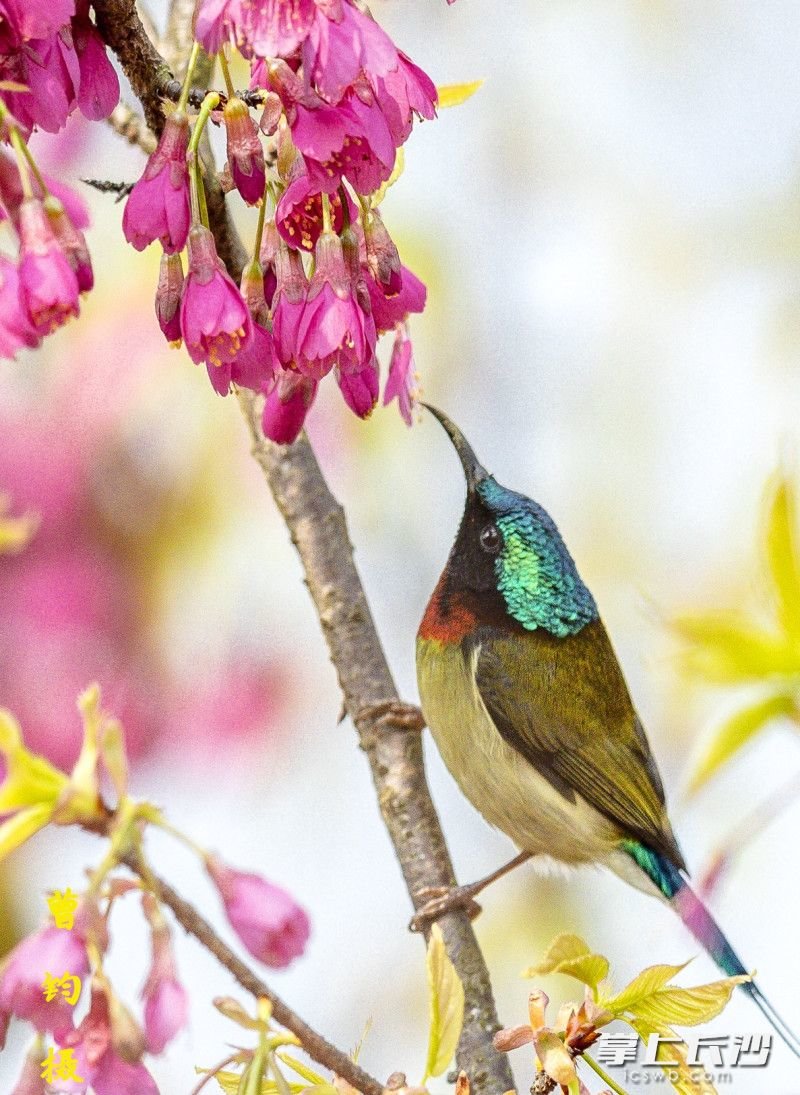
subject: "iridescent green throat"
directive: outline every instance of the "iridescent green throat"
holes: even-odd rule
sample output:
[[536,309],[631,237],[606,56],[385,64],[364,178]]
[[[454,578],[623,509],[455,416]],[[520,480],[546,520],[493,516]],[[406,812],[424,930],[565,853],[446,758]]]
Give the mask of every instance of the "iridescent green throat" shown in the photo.
[[501,486],[491,477],[481,480],[476,489],[482,501],[492,513],[503,538],[503,545],[495,562],[497,585],[510,615],[529,631],[541,628],[560,638],[574,635],[588,623],[598,618],[598,611],[592,595],[584,584],[553,520],[541,506],[526,497]]

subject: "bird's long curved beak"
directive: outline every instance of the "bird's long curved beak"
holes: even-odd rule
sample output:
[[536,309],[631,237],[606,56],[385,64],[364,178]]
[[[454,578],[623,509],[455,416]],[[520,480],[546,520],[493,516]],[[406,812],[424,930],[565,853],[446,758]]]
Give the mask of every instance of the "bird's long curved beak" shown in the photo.
[[439,409],[427,403],[421,402],[421,406],[425,407],[440,423],[448,435],[460,459],[465,475],[469,493],[473,492],[479,482],[489,477],[489,473],[478,460],[472,448],[456,425]]

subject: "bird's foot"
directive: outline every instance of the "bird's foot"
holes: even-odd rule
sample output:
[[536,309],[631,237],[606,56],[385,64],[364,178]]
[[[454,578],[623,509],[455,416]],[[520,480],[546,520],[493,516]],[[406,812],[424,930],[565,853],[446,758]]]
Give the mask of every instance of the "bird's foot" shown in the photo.
[[370,705],[360,708],[352,720],[357,724],[366,721],[371,722],[377,728],[390,728],[420,732],[427,726],[421,710],[418,706],[396,699]]
[[470,920],[474,920],[482,910],[480,905],[474,900],[476,893],[480,892],[481,884],[450,887],[427,887],[417,892],[416,899],[426,901],[416,912],[409,925],[409,929],[414,932],[421,932],[432,922],[451,911],[460,910],[465,911]]

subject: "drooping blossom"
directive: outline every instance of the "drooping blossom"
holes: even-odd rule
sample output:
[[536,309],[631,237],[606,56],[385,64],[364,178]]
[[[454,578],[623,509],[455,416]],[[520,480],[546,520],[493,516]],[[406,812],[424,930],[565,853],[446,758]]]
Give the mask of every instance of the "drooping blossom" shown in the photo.
[[264,197],[265,181],[265,166],[264,155],[257,126],[251,116],[247,105],[238,97],[230,97],[224,108],[223,115],[226,131],[228,164],[232,179],[238,191],[247,203],[253,205],[258,203]]
[[406,141],[410,135],[415,117],[431,120],[435,117],[438,96],[435,85],[425,72],[412,62],[402,51],[398,51],[398,64],[393,70],[373,80],[373,90],[390,130],[394,143],[398,147]]
[[192,360],[196,362],[204,361],[214,368],[233,362],[252,337],[250,316],[239,290],[218,258],[212,234],[203,225],[195,225],[189,234],[189,266],[180,307],[180,325],[183,338]]
[[310,924],[305,912],[286,891],[257,875],[232,869],[213,856],[209,856],[206,863],[208,871],[222,898],[229,921],[247,950],[263,963],[274,968],[283,968],[303,953],[310,933]]
[[232,382],[257,392],[269,387],[279,366],[275,351],[268,310],[264,294],[264,280],[262,268],[258,262],[254,262],[244,270],[241,286],[241,294],[251,318],[252,336],[248,344],[241,349],[233,361],[216,366],[208,363],[207,368],[212,385],[220,395],[228,394]]
[[275,259],[276,286],[272,307],[273,336],[278,360],[285,368],[296,364],[298,354],[299,328],[303,317],[308,289],[308,285],[300,254],[280,243]]
[[336,364],[343,373],[358,373],[370,364],[374,355],[376,339],[375,324],[356,298],[348,269],[345,262],[340,238],[331,232],[323,232],[315,248],[316,268],[309,286],[308,297],[298,330],[298,368],[318,381]]
[[423,282],[406,267],[402,266],[400,274],[400,289],[396,294],[390,295],[370,276],[366,280],[370,298],[372,315],[379,333],[390,331],[410,313],[423,312],[426,303],[427,291]]
[[85,1092],[88,1084],[95,1095],[160,1095],[152,1076],[139,1059],[127,1060],[115,1049],[112,1011],[106,989],[96,978],[92,984],[90,1009],[78,1028],[57,1037],[61,1047],[72,1049],[77,1066],[76,1070],[83,1082],[59,1081],[59,1090],[64,1093]]
[[385,296],[395,296],[400,292],[402,285],[402,266],[397,248],[387,230],[380,215],[377,210],[371,210],[364,224],[363,233],[367,267],[375,280],[380,286]]
[[393,399],[397,399],[400,412],[407,425],[412,426],[412,413],[418,397],[418,393],[412,343],[404,325],[398,326],[392,353],[389,372],[384,391],[384,405],[388,405]]
[[367,365],[356,372],[348,372],[336,367],[336,379],[347,406],[360,418],[368,418],[377,403],[379,391],[379,379],[377,365],[374,359]]
[[346,0],[340,6],[339,18],[332,18],[319,7],[304,44],[302,54],[304,72],[308,83],[327,103],[338,104],[348,90],[355,85],[362,73],[370,82],[396,69],[398,51],[388,34],[368,15]]
[[39,335],[49,334],[79,312],[79,287],[77,278],[53,232],[41,201],[32,198],[24,200],[19,211],[18,229],[20,236],[20,292],[31,322]]
[[39,345],[40,338],[31,322],[20,292],[19,272],[16,264],[5,256],[0,256],[0,358],[13,358],[18,350],[24,347],[34,347]]
[[44,206],[52,231],[76,277],[80,292],[89,292],[95,283],[90,255],[84,234],[75,225],[70,218],[63,203],[57,198],[51,196],[45,199]]
[[[295,175],[281,196],[275,212],[275,223],[280,234],[290,247],[313,251],[323,227],[322,195],[312,182],[303,166]],[[336,192],[330,195],[330,213],[333,231],[340,234],[344,223],[344,215],[340,193]],[[357,211],[348,193],[347,197],[349,218],[355,220]]]
[[318,382],[303,374],[291,369],[285,369],[280,372],[274,385],[267,393],[262,415],[262,430],[266,438],[280,444],[291,444],[298,438],[317,392]]
[[154,1054],[160,1054],[169,1042],[185,1027],[188,1016],[188,995],[177,977],[169,930],[151,894],[144,894],[142,899],[146,915],[151,926],[152,962],[142,993],[144,1004],[144,1029],[147,1052]]
[[166,121],[158,146],[149,159],[142,176],[134,186],[128,198],[123,215],[123,229],[126,239],[138,250],[142,250],[155,240],[159,240],[164,250],[169,253],[180,251],[186,245],[190,224],[190,205],[188,172],[186,159],[189,137],[189,122],[185,112],[175,111]]
[[22,940],[7,957],[0,979],[0,1013],[12,1014],[33,1024],[39,1031],[61,1035],[73,1028],[72,1007],[61,993],[48,1002],[43,992],[43,983],[47,973],[59,979],[66,973],[82,978],[88,973],[89,967],[85,938],[76,925],[71,931],[50,926],[42,928]]
[[89,0],[78,0],[76,16],[72,23],[73,40],[79,63],[80,77],[77,99],[79,110],[88,120],[101,120],[107,117],[118,103],[120,90],[118,77],[108,57],[105,45],[89,15]]
[[180,305],[184,283],[183,265],[180,253],[170,253],[164,252],[161,259],[155,303],[155,308],[159,325],[168,342],[175,344],[181,342]]

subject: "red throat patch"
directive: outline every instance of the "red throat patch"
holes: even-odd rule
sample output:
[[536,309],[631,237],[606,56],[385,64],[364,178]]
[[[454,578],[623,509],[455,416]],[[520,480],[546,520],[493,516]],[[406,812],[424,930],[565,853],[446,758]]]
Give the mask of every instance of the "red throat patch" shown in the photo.
[[418,637],[425,640],[433,640],[443,643],[460,643],[463,638],[474,630],[477,620],[475,614],[466,606],[458,595],[449,597],[446,607],[442,603],[445,579],[443,574],[430,599],[418,631]]

